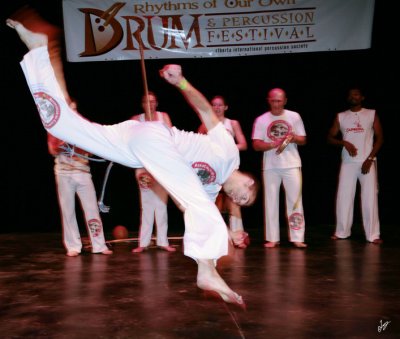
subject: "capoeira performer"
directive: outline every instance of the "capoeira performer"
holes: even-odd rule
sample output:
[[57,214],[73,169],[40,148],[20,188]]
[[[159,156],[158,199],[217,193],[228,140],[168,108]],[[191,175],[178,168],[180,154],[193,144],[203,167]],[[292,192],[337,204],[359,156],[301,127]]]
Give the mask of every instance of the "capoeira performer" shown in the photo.
[[[168,230],[168,211],[167,207],[168,201],[168,193],[151,175],[147,170],[143,168],[135,169],[135,174],[140,193],[141,209],[141,222],[139,232],[139,246],[131,251],[134,253],[140,253],[147,249],[150,243],[153,231],[153,225],[156,224],[156,241],[157,247],[170,252],[175,252],[176,248],[169,245],[167,234]],[[158,121],[162,122],[171,128],[172,124],[169,115],[164,112],[157,111],[158,101],[156,95],[152,92],[148,92],[142,99],[142,106],[145,112],[134,116],[130,119],[141,122],[150,121]]]
[[97,203],[96,191],[93,183],[88,159],[89,155],[87,152],[78,148],[73,148],[73,154],[66,154],[65,147],[67,143],[49,134],[47,139],[49,153],[54,156],[54,172],[62,222],[63,234],[63,242],[67,251],[66,255],[72,257],[77,256],[81,253],[82,247],[82,243],[76,216],[75,203],[75,194],[79,197],[83,211],[85,221],[92,247],[92,253],[100,253],[108,255],[114,253],[106,246],[103,227]]
[[331,238],[335,240],[348,238],[351,234],[351,229],[353,221],[354,200],[356,191],[357,181],[361,184],[361,205],[364,230],[367,241],[378,245],[384,241],[380,237],[380,225],[378,209],[378,184],[377,177],[376,156],[383,143],[383,132],[380,120],[375,110],[363,108],[364,95],[359,88],[353,88],[348,91],[348,101],[350,108],[344,112],[338,113],[328,133],[328,143],[342,147],[342,156],[336,201],[336,229],[334,234]]
[[306,134],[303,122],[299,114],[284,108],[287,101],[286,94],[281,88],[275,88],[269,91],[267,99],[270,107],[269,111],[256,118],[253,127],[252,137],[254,150],[263,152],[264,209],[265,219],[265,234],[266,242],[263,247],[273,248],[279,245],[280,241],[279,212],[279,195],[281,184],[284,186],[286,198],[286,212],[289,229],[289,240],[295,247],[302,248],[307,246],[304,242],[305,225],[302,198],[302,184],[301,161],[297,146],[306,144]]
[[239,171],[239,152],[232,138],[214,114],[211,106],[201,93],[194,88],[182,75],[180,65],[167,65],[159,73],[169,83],[180,89],[184,96],[201,118],[209,131],[207,136],[181,131],[175,128],[170,129],[160,122],[149,122],[141,123],[131,120],[109,126],[92,123],[70,109],[57,82],[47,51],[47,35],[31,32],[18,22],[8,19],[7,25],[15,29],[30,51],[25,55],[21,65],[44,126],[47,131],[57,137],[98,156],[128,167],[137,168],[145,167],[154,178],[177,200],[184,210],[185,229],[184,242],[184,254],[194,259],[198,263],[197,284],[199,288],[217,293],[224,301],[244,306],[242,297],[230,289],[218,273],[215,266],[218,259],[228,253],[228,232],[220,213],[214,203],[207,195],[198,178],[189,164],[189,159],[200,152],[211,154],[218,165],[216,175],[222,177],[223,189],[237,204],[248,205],[255,201],[257,191],[253,179]]
[[[219,119],[228,131],[233,137],[240,152],[247,150],[247,142],[240,125],[239,121],[231,119],[225,117],[225,113],[228,109],[228,106],[224,97],[220,95],[216,95],[211,100],[211,104],[214,112]],[[243,232],[244,229],[240,206],[236,204],[221,191],[220,190],[216,200],[217,206],[221,212],[227,211],[229,215],[229,227],[232,232]],[[201,124],[198,129],[198,133],[206,134],[207,130],[204,124]],[[244,243],[239,247],[244,248],[248,246]]]

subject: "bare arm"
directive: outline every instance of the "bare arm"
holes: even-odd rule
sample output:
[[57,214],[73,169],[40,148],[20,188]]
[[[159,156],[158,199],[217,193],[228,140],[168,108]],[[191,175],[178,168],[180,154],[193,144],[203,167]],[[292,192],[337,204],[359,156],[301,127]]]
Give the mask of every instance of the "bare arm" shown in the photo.
[[379,117],[376,114],[374,121],[373,127],[374,131],[374,143],[373,148],[369,156],[370,157],[374,158],[382,146],[383,144],[384,139],[383,136],[383,132]]
[[352,157],[357,155],[357,149],[353,144],[338,137],[340,130],[340,126],[338,117],[337,115],[328,133],[327,139],[328,143],[332,144],[333,145],[345,147],[345,148]]
[[169,116],[167,113],[162,113],[164,122],[170,127],[172,127],[173,126]]
[[237,120],[233,120],[231,121],[233,130],[235,135],[236,144],[239,150],[242,151],[247,150],[247,142],[240,125],[238,121]]
[[383,132],[379,117],[375,114],[374,124],[373,122],[374,138],[374,142],[373,147],[370,154],[369,155],[364,161],[361,169],[363,174],[365,174],[369,173],[371,165],[372,165],[375,160],[375,157],[378,152],[382,146],[383,142]]
[[65,143],[61,140],[48,133],[47,136],[47,140],[48,150],[50,154],[54,156],[59,154],[60,153],[60,149],[59,147]]
[[295,144],[302,146],[300,145],[305,145],[307,141],[307,140],[306,136],[301,136],[292,134],[292,139],[289,141],[292,143],[297,143]]
[[253,139],[252,145],[254,150],[257,151],[262,151],[262,152],[271,150],[278,147],[279,145],[279,143],[275,142],[264,142],[263,140],[257,139]]
[[196,112],[204,124],[208,131],[210,130],[218,124],[219,120],[213,111],[212,107],[205,97],[184,78],[182,74],[181,67],[178,65],[167,65],[160,71],[160,75],[169,83],[179,88],[185,97],[187,101],[192,107]]
[[204,125],[205,124],[201,124],[198,129],[197,133],[203,134],[207,134],[207,130]]

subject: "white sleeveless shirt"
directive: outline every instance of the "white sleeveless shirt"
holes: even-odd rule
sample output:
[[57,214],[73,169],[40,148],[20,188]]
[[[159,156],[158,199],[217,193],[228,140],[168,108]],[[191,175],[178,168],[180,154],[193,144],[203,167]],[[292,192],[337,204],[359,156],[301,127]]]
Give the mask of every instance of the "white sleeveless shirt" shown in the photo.
[[362,108],[360,111],[356,112],[349,110],[338,114],[338,119],[340,126],[340,130],[344,140],[353,144],[357,149],[357,154],[355,157],[351,157],[346,149],[343,146],[342,153],[342,162],[364,162],[369,155],[373,147],[374,130],[373,127],[375,116],[375,110]]

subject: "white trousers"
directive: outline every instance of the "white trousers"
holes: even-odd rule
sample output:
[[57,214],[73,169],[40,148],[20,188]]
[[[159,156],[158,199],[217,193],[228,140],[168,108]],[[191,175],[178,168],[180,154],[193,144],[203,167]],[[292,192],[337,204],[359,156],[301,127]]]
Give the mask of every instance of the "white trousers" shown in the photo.
[[279,242],[280,238],[279,209],[279,199],[281,184],[284,187],[286,200],[286,213],[289,230],[289,241],[294,242],[304,242],[305,225],[302,198],[302,179],[301,168],[288,168],[286,169],[269,169],[263,171],[264,195],[265,230],[265,240],[273,242]]
[[168,227],[168,215],[167,211],[168,193],[159,183],[153,180],[151,188],[140,188],[141,208],[141,222],[139,236],[139,247],[146,247],[150,245],[154,222],[156,225],[156,237],[158,246],[168,246],[169,244],[167,235]]
[[371,242],[376,239],[380,239],[380,225],[378,211],[378,190],[376,164],[374,163],[371,167],[369,173],[363,175],[361,172],[362,162],[357,163],[342,163],[340,171],[336,203],[336,215],[337,221],[335,235],[340,238],[348,238],[351,234],[351,229],[353,222],[354,204],[357,182],[360,181],[361,191],[361,206],[363,223],[366,239]]
[[206,193],[198,177],[175,145],[171,130],[158,122],[139,122],[131,120],[114,125],[102,125],[90,122],[69,108],[64,96],[54,74],[46,47],[41,47],[32,50],[25,55],[21,65],[32,95],[36,103],[43,124],[47,131],[58,138],[105,159],[133,168],[146,168],[149,172],[169,193],[184,209],[185,232],[184,237],[184,254],[195,259],[217,259],[224,255],[228,254],[228,235],[227,228],[222,217],[215,204]]
[[80,253],[82,248],[82,244],[78,225],[76,217],[75,206],[76,195],[78,196],[83,212],[88,234],[90,238],[92,246],[92,252],[97,253],[108,249],[105,242],[103,227],[98,208],[95,190],[90,173],[80,172],[82,173],[60,174],[55,175],[58,196],[63,228],[63,239],[64,245],[67,251],[76,251]]

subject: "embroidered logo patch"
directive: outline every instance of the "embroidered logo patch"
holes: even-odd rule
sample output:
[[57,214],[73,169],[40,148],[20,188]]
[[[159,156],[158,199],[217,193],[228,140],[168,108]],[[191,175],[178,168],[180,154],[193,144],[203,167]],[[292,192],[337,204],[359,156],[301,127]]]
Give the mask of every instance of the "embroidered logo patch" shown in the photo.
[[60,107],[56,100],[45,92],[40,91],[33,94],[34,99],[38,110],[43,124],[45,128],[51,128],[56,124],[59,119],[60,115]]
[[100,220],[94,219],[90,219],[88,222],[88,227],[93,237],[96,237],[100,235],[102,228],[102,224]]
[[285,138],[290,133],[292,129],[290,124],[287,121],[283,120],[275,120],[268,126],[267,130],[267,134],[268,138],[274,141],[281,140]]
[[194,169],[202,184],[205,185],[215,182],[216,178],[216,173],[214,169],[211,166],[204,162],[196,162],[192,164],[192,168]]
[[153,177],[148,173],[143,173],[145,174],[141,174],[138,178],[138,183],[140,188],[146,190],[151,189],[151,188],[153,185]]
[[289,216],[289,227],[293,230],[299,230],[303,228],[304,224],[304,218],[302,214],[297,212],[294,213]]

